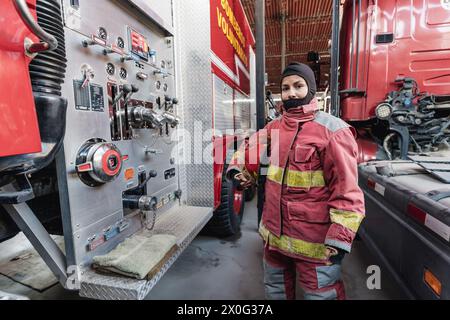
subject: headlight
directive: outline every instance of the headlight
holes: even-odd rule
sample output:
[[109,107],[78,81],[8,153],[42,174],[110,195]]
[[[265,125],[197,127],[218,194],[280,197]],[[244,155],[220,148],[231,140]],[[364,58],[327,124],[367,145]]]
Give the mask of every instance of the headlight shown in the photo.
[[381,103],[383,104],[378,105],[375,110],[376,117],[381,120],[388,120],[392,114],[392,107],[390,104],[386,103]]

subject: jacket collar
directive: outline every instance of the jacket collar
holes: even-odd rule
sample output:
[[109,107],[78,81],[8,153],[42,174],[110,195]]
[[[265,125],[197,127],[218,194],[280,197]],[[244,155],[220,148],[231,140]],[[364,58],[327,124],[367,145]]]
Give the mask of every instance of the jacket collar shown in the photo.
[[285,121],[292,122],[305,122],[313,120],[315,117],[316,112],[320,109],[317,102],[317,98],[314,98],[311,102],[310,104],[298,107],[299,108],[292,109],[283,113],[283,118]]

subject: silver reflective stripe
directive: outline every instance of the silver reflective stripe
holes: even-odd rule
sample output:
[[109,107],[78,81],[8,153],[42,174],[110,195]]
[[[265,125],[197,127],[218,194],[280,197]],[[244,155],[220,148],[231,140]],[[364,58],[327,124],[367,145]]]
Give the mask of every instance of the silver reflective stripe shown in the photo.
[[284,268],[276,268],[271,266],[264,261],[264,277],[265,291],[266,299],[271,300],[286,300],[287,298],[285,285]]
[[342,120],[324,112],[320,111],[321,112],[318,112],[314,121],[315,122],[322,125],[332,132],[335,132],[341,129],[349,127],[347,123]]
[[334,264],[330,266],[320,266],[316,267],[316,272],[318,284],[318,288],[320,289],[326,287],[334,285],[341,277],[341,265],[339,264]]
[[305,292],[304,297],[305,300],[336,300],[337,298],[337,293],[336,289],[332,289],[327,291],[321,292]]

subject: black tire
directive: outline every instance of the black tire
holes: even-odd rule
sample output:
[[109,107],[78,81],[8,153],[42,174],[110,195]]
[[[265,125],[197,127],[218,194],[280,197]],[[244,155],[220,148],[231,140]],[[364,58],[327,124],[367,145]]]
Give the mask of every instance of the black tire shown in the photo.
[[247,201],[248,202],[253,200],[256,194],[256,185],[254,185],[247,189],[246,189],[244,193],[245,197],[245,201]]
[[205,234],[218,237],[228,237],[233,236],[239,233],[245,205],[244,199],[242,199],[239,215],[234,213],[234,195],[236,190],[232,183],[227,180],[225,176],[226,170],[225,166],[222,177],[221,200],[219,207],[215,210],[211,219],[204,228],[202,233]]

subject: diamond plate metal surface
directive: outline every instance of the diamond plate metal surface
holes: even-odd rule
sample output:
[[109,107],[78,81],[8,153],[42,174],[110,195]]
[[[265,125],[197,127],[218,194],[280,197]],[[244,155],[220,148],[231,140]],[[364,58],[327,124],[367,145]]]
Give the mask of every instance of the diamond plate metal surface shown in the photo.
[[[221,131],[221,135],[225,134],[227,130],[234,130],[233,115],[233,88],[232,88],[216,75],[213,75],[214,91],[214,129]],[[217,131],[215,131],[215,135],[219,135]]]
[[251,112],[251,103],[249,98],[245,95],[235,90],[235,113],[234,122],[236,130],[241,130],[246,131],[250,129],[251,125],[251,118],[250,120]]
[[81,278],[80,296],[94,299],[105,300],[142,300],[162,277],[179,256],[183,252],[212,216],[212,208],[180,206],[172,209],[158,219],[154,229],[151,231],[144,231],[150,234],[171,234],[177,236],[177,242],[180,248],[151,280],[136,280],[130,278],[100,275],[89,269],[83,270]]
[[180,185],[182,190],[186,190],[184,199],[188,205],[212,207],[214,199],[211,139],[203,136],[205,130],[212,129],[213,102],[212,91],[213,93],[210,54],[211,45],[210,34],[210,4],[208,0],[187,1],[183,0],[174,0],[175,31],[176,29],[175,45],[177,68],[177,95],[182,102],[178,109],[178,114],[181,118],[182,126],[180,132],[184,129],[182,140],[179,144],[179,153],[185,163],[180,165]]

